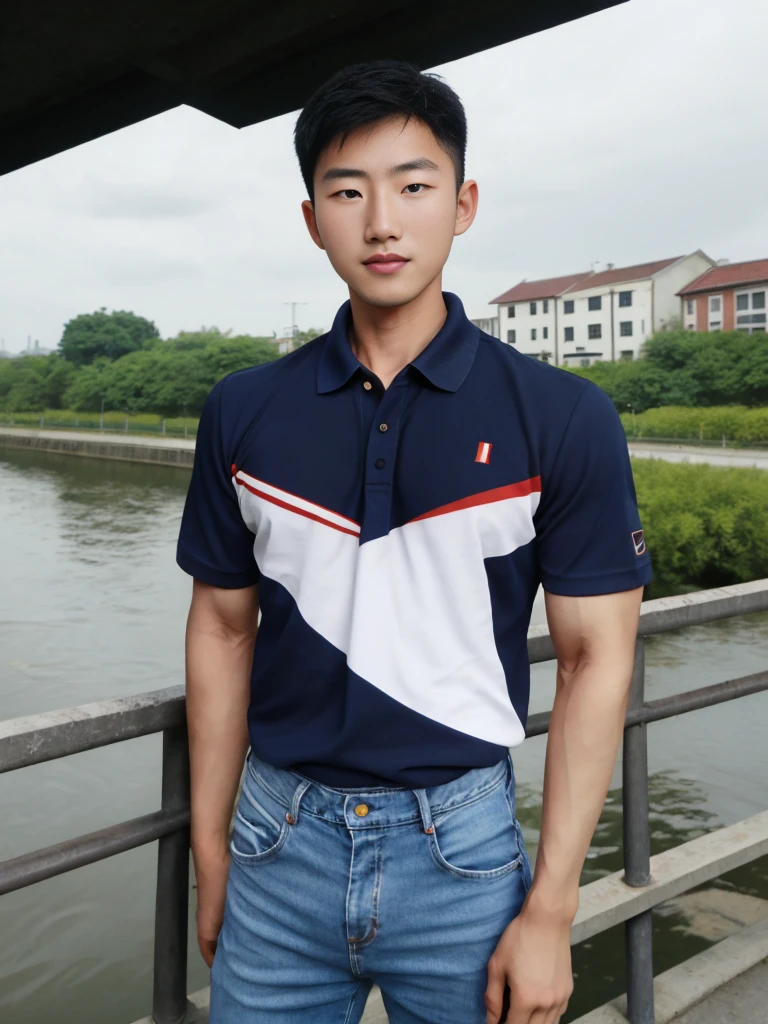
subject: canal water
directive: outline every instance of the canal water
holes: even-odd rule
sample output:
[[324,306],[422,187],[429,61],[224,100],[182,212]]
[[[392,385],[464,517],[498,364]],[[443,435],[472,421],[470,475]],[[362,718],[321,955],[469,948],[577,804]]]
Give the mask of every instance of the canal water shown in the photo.
[[[0,449],[0,719],[170,686],[182,682],[184,626],[191,581],[175,566],[174,549],[188,477],[187,471]],[[82,1024],[129,1024],[151,1009],[155,848],[153,844],[0,898],[0,1020],[5,1024],[39,1024],[75,1020]],[[654,853],[768,807],[768,694],[760,694],[648,727]],[[0,776],[0,860],[155,810],[160,800],[160,739],[148,737]],[[648,695],[654,698],[763,669],[768,661],[768,615],[761,614],[650,639],[647,650]],[[624,991],[622,931],[616,930],[573,949],[576,989],[566,1021]],[[697,928],[678,904],[655,913],[655,971],[660,972],[707,946],[712,936]],[[545,745],[544,737],[530,740],[514,751],[520,815],[532,860],[535,856]],[[618,770],[584,870],[584,882],[620,868],[621,820]],[[768,865],[765,858],[718,881],[720,890],[768,899]],[[549,708],[554,690],[553,668],[534,665],[531,713]],[[209,980],[190,929],[189,989],[201,988]],[[544,621],[538,602],[533,621]]]

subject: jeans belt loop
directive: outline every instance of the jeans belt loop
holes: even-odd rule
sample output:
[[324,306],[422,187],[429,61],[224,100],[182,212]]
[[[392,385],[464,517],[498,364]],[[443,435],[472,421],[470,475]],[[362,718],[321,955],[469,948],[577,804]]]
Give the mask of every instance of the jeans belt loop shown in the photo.
[[309,780],[303,780],[298,785],[295,790],[292,798],[290,810],[287,819],[291,825],[297,824],[300,802],[303,796],[313,783]]
[[413,791],[418,803],[423,826],[423,831],[429,835],[434,832],[434,825],[432,821],[430,808],[425,789],[415,789]]

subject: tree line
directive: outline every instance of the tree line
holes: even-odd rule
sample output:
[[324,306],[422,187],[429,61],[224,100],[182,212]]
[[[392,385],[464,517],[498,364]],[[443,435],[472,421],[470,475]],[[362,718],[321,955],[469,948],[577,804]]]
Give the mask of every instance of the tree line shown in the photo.
[[644,343],[641,360],[600,362],[590,367],[572,371],[591,379],[607,392],[620,412],[642,413],[649,409],[667,406],[699,407],[737,405],[756,407],[768,405],[768,335],[737,332],[696,332],[678,329],[659,332]]
[[[154,413],[164,417],[197,416],[211,387],[227,373],[273,360],[280,356],[270,338],[226,333],[212,327],[162,340],[154,323],[129,311],[99,311],[78,316],[66,323],[57,352],[48,356],[28,356],[0,361],[0,410],[7,412],[52,410],[66,408],[81,412],[111,410],[127,414]],[[645,342],[641,360],[608,362],[570,371],[594,380],[612,399],[620,413],[638,414],[660,407],[744,406],[750,408],[768,405],[768,336],[735,332],[702,333],[668,329]],[[298,336],[301,344],[321,333],[314,328]]]
[[[26,356],[0,361],[0,409],[9,412],[68,408],[79,411],[115,410],[127,414],[156,413],[162,416],[198,416],[208,392],[219,379],[234,371],[266,363],[279,357],[277,348],[268,337],[236,335],[211,327],[192,332],[182,331],[172,339],[162,340],[155,323],[126,310],[108,313],[104,310],[78,316],[66,323],[57,352],[47,356]],[[300,345],[322,333],[312,328],[296,337]]]

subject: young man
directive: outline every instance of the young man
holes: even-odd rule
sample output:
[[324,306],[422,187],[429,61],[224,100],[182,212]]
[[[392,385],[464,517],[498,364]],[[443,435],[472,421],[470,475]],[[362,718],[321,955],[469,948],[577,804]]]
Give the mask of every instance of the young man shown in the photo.
[[[371,983],[379,983],[391,1024],[556,1024],[572,991],[569,930],[576,911],[581,868],[606,794],[622,733],[642,590],[651,577],[623,431],[613,405],[594,384],[520,354],[473,327],[456,295],[441,292],[441,275],[454,237],[470,228],[478,203],[477,183],[464,179],[465,119],[460,100],[441,80],[389,61],[345,69],[314,94],[296,123],[296,149],[309,196],[302,205],[308,231],[350,290],[328,333],[275,363],[230,375],[213,388],[201,417],[195,464],[179,540],[178,562],[195,579],[187,633],[187,699],[192,779],[192,846],[198,886],[198,937],[211,974],[211,1024],[349,1024],[360,1019]],[[557,689],[548,741],[541,835],[533,878],[517,820],[510,748],[523,740],[529,687],[526,635],[538,583],[542,583],[557,660]],[[245,757],[246,769],[230,844],[227,830]]]

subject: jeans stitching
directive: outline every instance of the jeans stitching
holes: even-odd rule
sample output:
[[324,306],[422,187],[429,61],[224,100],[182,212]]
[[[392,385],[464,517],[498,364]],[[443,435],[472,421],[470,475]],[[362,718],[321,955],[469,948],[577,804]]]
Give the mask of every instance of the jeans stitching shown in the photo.
[[356,986],[351,996],[345,1015],[343,1024],[350,1024],[352,1012],[359,992],[362,987],[363,983],[361,980]]

